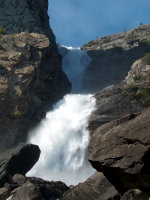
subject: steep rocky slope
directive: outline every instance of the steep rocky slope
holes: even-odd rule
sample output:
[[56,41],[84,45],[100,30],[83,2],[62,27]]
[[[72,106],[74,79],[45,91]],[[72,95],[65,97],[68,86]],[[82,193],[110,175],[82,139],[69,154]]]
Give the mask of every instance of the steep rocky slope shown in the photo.
[[55,37],[49,25],[49,18],[47,14],[48,4],[48,0],[43,0],[35,1],[31,0],[27,1],[25,0],[21,1],[17,0],[7,1],[0,0],[0,26],[5,30],[6,34],[4,35],[0,34],[0,150],[4,149],[19,142],[25,142],[28,130],[34,126],[44,115],[47,109],[48,109],[65,94],[71,91],[71,85],[62,70],[61,60],[55,40]]
[[86,50],[91,59],[91,62],[86,70],[84,75],[83,82],[85,89],[91,92],[96,91],[105,87],[112,84],[117,84],[124,79],[130,69],[131,65],[138,59],[144,56],[146,52],[150,52],[150,25],[144,25],[136,28],[128,32],[125,32],[118,34],[111,35],[106,37],[94,40],[84,45],[82,49]]
[[[103,173],[107,178],[117,189],[121,193],[123,193],[130,189],[139,189],[148,191],[150,187],[149,176],[150,176],[149,165],[150,161],[149,152],[150,148],[149,144],[150,132],[150,124],[149,119],[150,111],[149,107],[150,103],[150,55],[149,53],[142,58],[133,63],[127,77],[120,85],[110,86],[95,94],[96,100],[96,109],[91,116],[89,120],[90,140],[88,149],[89,151],[89,160],[94,168]],[[137,197],[136,190],[134,196]],[[122,198],[127,198],[128,194]],[[138,195],[143,194],[141,191]]]

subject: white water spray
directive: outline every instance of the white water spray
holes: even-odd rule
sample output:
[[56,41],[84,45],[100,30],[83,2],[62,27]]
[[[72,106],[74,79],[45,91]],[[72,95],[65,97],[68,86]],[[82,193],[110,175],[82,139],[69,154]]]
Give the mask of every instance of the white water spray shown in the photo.
[[[88,134],[87,125],[87,121],[88,117],[94,109],[95,105],[95,99],[89,94],[71,94],[66,96],[56,104],[54,105],[53,110],[47,113],[46,118],[42,120],[38,127],[28,134],[30,135],[29,142],[34,144],[38,144],[41,150],[41,155],[39,160],[33,168],[27,175],[33,176],[37,176],[45,179],[57,181],[60,180],[64,182],[69,185],[74,184],[74,185],[85,180],[93,173],[93,169],[88,162],[87,157],[87,147],[89,138]],[[89,61],[89,59],[85,52],[78,49],[68,49],[63,59],[63,68],[73,85],[73,93],[82,93],[82,75]]]

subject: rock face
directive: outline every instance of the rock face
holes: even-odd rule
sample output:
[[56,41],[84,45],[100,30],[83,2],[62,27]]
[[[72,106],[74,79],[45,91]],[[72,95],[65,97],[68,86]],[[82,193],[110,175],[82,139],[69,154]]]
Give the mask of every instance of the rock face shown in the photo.
[[32,33],[22,33],[20,34],[16,34],[0,36],[0,149],[3,149],[22,141],[24,142],[26,138],[27,132],[30,128],[34,125],[43,117],[46,110],[50,108],[51,105],[61,98],[64,94],[70,92],[71,86],[66,76],[62,71],[60,58],[59,60],[57,53],[53,51],[53,48],[47,37],[43,35]]
[[150,164],[150,157],[149,159],[150,151],[150,119],[149,117],[150,113],[150,109],[146,109],[142,114],[136,116],[128,117],[118,120],[107,123],[101,126],[95,131],[91,137],[89,147],[89,159],[91,163],[98,171],[102,171],[115,187],[121,192],[125,191],[132,188],[146,189],[150,188],[150,174],[149,170]]
[[[125,80],[120,85],[110,86],[95,94],[96,102],[96,108],[90,117],[89,122],[90,137],[89,148],[89,160],[95,169],[103,173],[112,184],[116,187],[119,192],[123,193],[128,190],[138,188],[142,190],[149,190],[150,186],[149,177],[150,177],[149,168],[149,156],[150,146],[149,142],[150,136],[150,126],[149,119],[150,109],[143,111],[143,110],[150,106],[150,78],[149,80],[150,73],[149,54],[146,54],[143,58],[136,61],[132,66]],[[140,114],[141,110],[143,114]]]
[[30,32],[43,34],[47,36],[51,42],[54,49],[57,49],[57,46],[55,42],[55,37],[49,25],[49,18],[47,13],[48,7],[48,0],[21,0],[23,1],[17,0],[0,0],[0,27],[4,28],[4,29],[8,34],[25,32],[32,33]]
[[97,172],[89,178],[83,183],[81,183],[70,190],[69,190],[62,196],[60,200],[78,200],[76,199],[83,200],[119,200],[120,198],[119,194],[118,193],[114,187],[111,184],[104,176],[102,173]]
[[134,99],[124,89],[124,85],[122,84],[120,85],[113,85],[106,88],[105,88],[99,92],[94,95],[96,99],[96,108],[93,112],[89,118],[89,120],[88,127],[92,135],[95,130],[102,125],[116,119],[122,118],[124,116],[131,113],[136,113],[142,111],[146,106],[142,104],[141,104]]
[[11,183],[12,181],[12,177],[16,174],[22,174],[24,175],[32,168],[39,158],[40,154],[40,150],[38,146],[36,145],[29,144],[27,145],[20,145],[14,148],[10,149],[7,150],[0,154],[0,187],[4,186],[5,183]]
[[91,62],[87,68],[84,74],[83,82],[85,89],[91,92],[95,91],[96,93],[100,89],[113,84],[119,84],[125,77],[130,69],[131,65],[138,59],[144,56],[146,52],[150,52],[150,37],[149,33],[150,29],[150,25],[144,25],[127,32],[112,35],[92,41],[82,47],[82,49],[86,50],[91,59]]

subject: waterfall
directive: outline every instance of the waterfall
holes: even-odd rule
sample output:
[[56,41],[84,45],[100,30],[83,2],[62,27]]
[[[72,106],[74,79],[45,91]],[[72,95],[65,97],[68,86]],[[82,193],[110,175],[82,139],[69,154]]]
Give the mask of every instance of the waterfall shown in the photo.
[[60,51],[63,56],[63,69],[69,78],[72,83],[72,94],[65,95],[63,99],[58,102],[54,105],[52,110],[47,113],[45,119],[43,119],[37,127],[29,133],[29,143],[38,144],[41,150],[41,155],[39,160],[37,163],[28,174],[30,176],[37,176],[48,180],[52,180],[56,181],[60,180],[64,182],[69,185],[75,185],[87,179],[94,171],[90,165],[87,158],[87,147],[89,138],[88,134],[87,125],[87,121],[88,117],[94,109],[95,105],[95,100],[91,94],[86,94],[82,87],[82,75],[86,67],[90,61],[89,57],[87,56],[86,52],[77,49],[62,47],[61,46]]

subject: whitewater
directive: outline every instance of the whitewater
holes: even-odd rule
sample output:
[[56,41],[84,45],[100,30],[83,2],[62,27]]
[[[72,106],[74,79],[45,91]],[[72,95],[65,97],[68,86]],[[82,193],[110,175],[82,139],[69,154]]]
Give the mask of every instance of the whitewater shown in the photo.
[[90,61],[90,59],[86,53],[78,48],[77,49],[61,46],[60,49],[60,53],[63,57],[62,63],[63,65],[63,69],[67,75],[69,79],[72,84],[72,93],[67,95],[53,106],[53,109],[47,113],[45,119],[43,119],[37,127],[29,133],[28,143],[36,144],[40,146],[41,151],[41,155],[39,160],[37,163],[27,175],[30,176],[37,176],[47,180],[62,181],[69,185],[75,185],[86,180],[89,176],[93,174],[94,170],[89,163],[87,157],[87,148],[89,139],[89,135],[87,125],[88,118],[91,113],[95,107],[95,100],[91,94],[87,94],[82,87],[82,79],[84,71],[88,65]]

